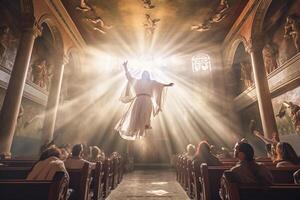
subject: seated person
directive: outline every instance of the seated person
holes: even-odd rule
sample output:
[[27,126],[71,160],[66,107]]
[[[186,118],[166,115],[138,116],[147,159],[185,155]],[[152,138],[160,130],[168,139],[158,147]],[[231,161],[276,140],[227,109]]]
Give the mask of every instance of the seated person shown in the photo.
[[105,160],[105,156],[103,156],[103,153],[99,147],[95,146],[94,145],[91,149],[91,156],[90,161],[92,162],[103,161]]
[[93,167],[94,165],[95,164],[88,162],[90,161],[85,160],[82,158],[83,150],[83,145],[81,144],[77,144],[73,146],[72,151],[72,156],[67,159],[66,159],[65,163],[65,167],[68,169],[80,169],[85,165],[83,164],[88,163],[92,164]]
[[194,145],[193,144],[189,144],[190,145],[187,145],[186,150],[187,152],[183,155],[189,160],[193,160],[195,156],[196,150]]
[[276,146],[276,160],[275,160],[277,163],[276,167],[296,167],[300,165],[300,160],[298,156],[293,148],[289,143],[283,142],[279,142]]
[[294,179],[294,183],[296,184],[300,184],[300,169],[296,171],[293,175]]
[[271,172],[263,165],[255,162],[254,155],[254,151],[251,145],[247,143],[239,142],[235,145],[234,152],[235,159],[236,157],[240,161],[237,165],[230,169],[234,177],[233,177],[236,182],[241,183],[256,183],[266,185],[272,184],[273,178]]
[[60,158],[61,154],[60,149],[57,149],[59,148],[53,146],[47,149],[43,152],[42,153],[38,161],[33,167],[31,171],[29,173],[27,177],[27,180],[52,180],[56,172],[64,172],[68,176],[64,163]]
[[203,141],[198,144],[198,145],[196,154],[194,160],[198,161],[200,165],[203,163],[207,163],[207,165],[214,166],[218,165],[222,165],[221,161],[214,155],[211,152],[210,146],[207,141]]

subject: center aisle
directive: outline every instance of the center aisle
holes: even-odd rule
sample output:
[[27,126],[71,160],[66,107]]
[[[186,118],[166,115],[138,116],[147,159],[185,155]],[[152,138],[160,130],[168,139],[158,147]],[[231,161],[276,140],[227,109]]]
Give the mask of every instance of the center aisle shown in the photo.
[[138,170],[128,174],[126,174],[120,185],[109,195],[108,200],[157,200],[162,199],[166,200],[170,199],[175,200],[187,200],[189,199],[182,188],[181,188],[179,184],[176,180],[176,175],[174,171],[168,169],[164,170],[159,169],[157,170]]

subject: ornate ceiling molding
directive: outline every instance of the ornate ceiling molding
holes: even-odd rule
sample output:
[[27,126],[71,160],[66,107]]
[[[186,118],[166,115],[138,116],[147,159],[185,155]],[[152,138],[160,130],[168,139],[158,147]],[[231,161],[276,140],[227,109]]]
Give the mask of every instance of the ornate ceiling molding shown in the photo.
[[68,34],[72,40],[79,49],[82,49],[86,47],[86,43],[80,33],[75,24],[64,7],[61,1],[59,0],[47,0],[45,1],[51,10],[52,10],[53,14]]

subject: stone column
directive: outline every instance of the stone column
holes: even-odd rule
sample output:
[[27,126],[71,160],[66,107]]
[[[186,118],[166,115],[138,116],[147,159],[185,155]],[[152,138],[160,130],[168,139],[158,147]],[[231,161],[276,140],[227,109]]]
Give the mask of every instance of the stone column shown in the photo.
[[46,145],[53,140],[53,136],[55,128],[55,124],[59,103],[59,101],[61,88],[65,64],[69,61],[68,60],[67,58],[63,56],[58,56],[60,57],[54,58],[58,60],[57,61],[54,67],[54,72],[53,77],[51,81],[51,85],[48,97],[47,105],[46,109],[45,114],[44,124],[42,134],[42,145]]
[[262,53],[263,46],[264,44],[259,41],[264,41],[257,38],[257,42],[250,41],[250,43],[247,49],[251,56],[252,67],[253,71],[256,90],[257,98],[262,126],[263,126],[264,136],[271,139],[273,135],[274,132],[277,133],[276,137],[279,139],[278,136],[277,126],[276,123],[272,104],[270,91],[269,89],[267,77]]
[[23,92],[25,85],[28,69],[33,47],[35,39],[41,32],[36,24],[32,24],[32,27],[22,27],[22,34],[20,39],[17,53],[7,89],[0,116],[0,152],[1,156],[6,157],[10,157],[10,151],[15,130],[20,107],[22,99]]

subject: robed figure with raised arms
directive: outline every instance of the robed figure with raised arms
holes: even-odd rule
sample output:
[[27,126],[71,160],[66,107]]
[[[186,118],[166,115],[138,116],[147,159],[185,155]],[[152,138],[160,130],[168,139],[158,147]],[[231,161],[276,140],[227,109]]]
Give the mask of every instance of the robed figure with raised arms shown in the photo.
[[148,71],[143,71],[141,79],[137,79],[132,77],[127,67],[127,60],[123,65],[128,82],[125,90],[119,99],[124,103],[130,103],[129,107],[122,117],[119,121],[115,128],[119,133],[122,138],[128,140],[135,140],[141,138],[145,136],[146,130],[151,129],[151,115],[156,116],[161,110],[162,103],[163,99],[164,88],[166,87],[173,86],[173,83],[168,84],[164,84],[154,80],[151,80],[150,75]]

